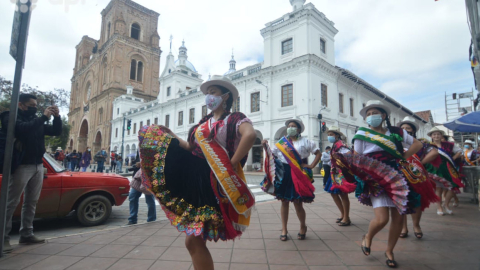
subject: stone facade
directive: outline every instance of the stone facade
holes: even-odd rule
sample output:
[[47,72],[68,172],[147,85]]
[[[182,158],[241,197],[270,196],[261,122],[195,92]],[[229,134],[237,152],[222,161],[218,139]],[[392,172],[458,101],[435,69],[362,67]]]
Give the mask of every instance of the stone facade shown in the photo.
[[130,0],[112,0],[102,12],[101,36],[98,41],[85,35],[76,47],[76,59],[73,71],[70,106],[68,117],[71,128],[68,147],[70,151],[76,149],[83,152],[89,145],[94,153],[104,147],[108,150],[111,142],[111,121],[113,117],[113,111],[112,106],[114,99],[126,93],[126,86],[130,84],[134,88],[133,93],[146,101],[156,99],[159,91],[159,71],[161,51],[159,45],[160,38],[157,31],[158,20],[159,14],[140,5]]

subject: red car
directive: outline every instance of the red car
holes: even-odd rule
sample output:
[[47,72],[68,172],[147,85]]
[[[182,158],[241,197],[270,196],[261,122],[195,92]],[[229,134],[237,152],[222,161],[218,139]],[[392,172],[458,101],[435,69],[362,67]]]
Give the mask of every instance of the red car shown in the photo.
[[[130,188],[128,179],[117,174],[78,172],[72,172],[67,170],[46,153],[43,159],[43,163],[45,172],[43,185],[41,193],[36,209],[36,218],[54,218],[67,216],[70,212],[75,211],[79,222],[85,226],[95,226],[104,223],[109,217],[111,213],[113,205],[121,206],[128,196]],[[19,219],[21,215],[21,210],[22,200],[14,212],[14,219]]]

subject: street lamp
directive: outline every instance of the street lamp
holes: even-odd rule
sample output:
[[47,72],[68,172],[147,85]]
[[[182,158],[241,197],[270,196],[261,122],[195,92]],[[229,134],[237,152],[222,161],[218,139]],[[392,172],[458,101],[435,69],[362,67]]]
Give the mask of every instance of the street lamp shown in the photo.
[[268,106],[268,86],[264,84],[263,83],[263,82],[257,79],[256,82],[261,85],[263,85],[266,89],[266,95],[267,101],[265,101],[259,100],[262,102],[266,103]]

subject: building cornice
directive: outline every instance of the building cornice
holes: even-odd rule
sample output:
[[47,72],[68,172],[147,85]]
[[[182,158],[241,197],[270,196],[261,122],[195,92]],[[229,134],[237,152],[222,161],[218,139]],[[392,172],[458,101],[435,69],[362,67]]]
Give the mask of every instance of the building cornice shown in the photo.
[[125,4],[127,6],[131,7],[148,15],[159,17],[161,15],[160,14],[143,6],[142,6],[139,4],[130,0],[112,0],[107,6],[106,8],[102,10],[101,15],[104,16],[110,11],[115,4],[115,2],[117,2]]

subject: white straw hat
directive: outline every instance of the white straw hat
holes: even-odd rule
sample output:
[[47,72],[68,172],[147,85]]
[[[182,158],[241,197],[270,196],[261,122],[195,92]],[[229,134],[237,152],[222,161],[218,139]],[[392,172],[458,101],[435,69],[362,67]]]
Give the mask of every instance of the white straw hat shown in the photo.
[[304,125],[302,120],[298,118],[292,118],[294,119],[290,119],[285,122],[285,126],[288,126],[290,122],[295,122],[299,124],[301,129],[298,133],[302,133],[305,129],[305,125]]
[[416,122],[414,118],[410,116],[406,116],[402,121],[397,124],[398,127],[400,127],[404,124],[409,124],[415,127],[415,131],[417,131],[419,130],[419,126]]
[[384,103],[379,100],[368,100],[365,107],[361,109],[360,114],[364,119],[366,117],[366,113],[369,109],[374,108],[379,108],[384,110],[387,114],[387,116],[389,116],[391,112],[390,108],[385,105],[384,104]]
[[219,75],[213,75],[209,80],[205,82],[200,86],[200,90],[206,95],[207,91],[210,86],[216,85],[224,87],[228,89],[232,95],[233,99],[233,101],[237,100],[239,93],[237,89],[233,84],[231,80],[227,77]]
[[338,134],[342,137],[346,138],[346,136],[341,132],[339,127],[335,126],[331,126],[327,131],[328,132],[326,133],[331,132]]
[[467,140],[469,139],[465,140],[464,144],[469,144],[474,145],[475,143],[471,140]]
[[445,136],[446,135],[445,131],[442,130],[436,127],[434,127],[427,133],[428,134],[426,135],[431,137],[431,134],[435,132],[438,132],[442,134],[442,136]]

